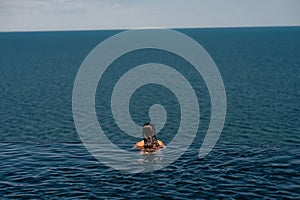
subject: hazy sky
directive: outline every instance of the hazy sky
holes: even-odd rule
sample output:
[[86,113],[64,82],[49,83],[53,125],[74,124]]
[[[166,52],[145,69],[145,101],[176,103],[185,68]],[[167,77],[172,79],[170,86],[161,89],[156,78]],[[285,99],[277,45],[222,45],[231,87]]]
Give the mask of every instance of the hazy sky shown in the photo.
[[101,29],[124,29],[142,27],[164,27],[168,28],[185,27],[209,27],[244,26],[275,26],[300,25],[300,0],[180,0],[112,0],[0,0],[0,31],[9,31],[56,30]]

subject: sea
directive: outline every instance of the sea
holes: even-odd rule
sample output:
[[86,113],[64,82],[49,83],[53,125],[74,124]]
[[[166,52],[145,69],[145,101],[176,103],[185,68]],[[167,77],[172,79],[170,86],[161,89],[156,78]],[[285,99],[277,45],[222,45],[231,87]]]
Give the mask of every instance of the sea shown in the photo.
[[[82,64],[91,51],[100,43],[124,30],[70,31],[29,32],[0,32],[0,199],[197,199],[300,199],[300,27],[246,27],[244,28],[219,28],[175,29],[201,44],[213,60],[219,71],[223,81],[226,95],[226,116],[223,129],[218,141],[210,153],[202,159],[198,157],[199,150],[209,127],[212,113],[210,93],[203,78],[192,70],[189,62],[173,53],[159,49],[141,49],[119,56],[107,69],[99,81],[95,95],[95,110],[99,124],[109,140],[118,148],[135,154],[146,161],[149,155],[154,159],[167,152],[163,148],[159,154],[145,155],[132,148],[135,143],[143,138],[141,132],[139,138],[127,134],[117,125],[111,110],[111,98],[114,87],[123,74],[133,67],[147,63],[160,63],[171,67],[184,76],[193,88],[197,96],[200,112],[198,129],[192,142],[178,158],[164,167],[152,171],[133,173],[116,169],[98,160],[85,146],[75,125],[72,106],[73,89],[77,74]],[[157,104],[164,106],[167,118],[163,127],[156,136],[165,143],[166,149],[175,137],[181,121],[181,111],[180,102],[169,88],[158,84],[148,84],[137,89],[130,98],[129,112],[134,122],[140,126],[150,121],[149,110],[152,105]],[[108,150],[105,155],[112,159],[124,156],[117,152]],[[168,161],[157,159],[162,165]],[[147,162],[137,163],[146,167]],[[130,129],[130,123],[122,125]],[[100,146],[108,144],[95,143]],[[174,85],[178,84],[174,78]]]

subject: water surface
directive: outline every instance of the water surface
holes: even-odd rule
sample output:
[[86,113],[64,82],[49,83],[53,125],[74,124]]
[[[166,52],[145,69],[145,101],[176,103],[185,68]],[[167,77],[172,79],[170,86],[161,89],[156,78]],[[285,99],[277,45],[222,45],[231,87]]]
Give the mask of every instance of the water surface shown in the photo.
[[[227,117],[221,137],[213,152],[203,159],[197,159],[198,151],[208,127],[210,116],[210,98],[206,87],[201,77],[194,75],[185,61],[169,53],[156,50],[137,51],[121,57],[112,64],[101,81],[102,85],[97,89],[96,102],[97,117],[110,139],[121,148],[129,151],[137,139],[123,133],[113,121],[106,98],[110,95],[116,81],[129,67],[147,62],[158,62],[172,66],[185,76],[197,91],[201,113],[199,130],[193,143],[186,153],[168,167],[151,173],[129,174],[112,169],[102,164],[83,147],[75,128],[72,113],[72,90],[77,71],[87,54],[99,43],[119,31],[34,32],[30,33],[0,33],[0,163],[0,196],[5,199],[26,197],[31,198],[57,198],[61,197],[86,198],[127,198],[146,197],[185,199],[190,198],[295,198],[299,197],[300,131],[300,27],[288,28],[239,28],[217,29],[186,29],[180,30],[199,42],[208,52],[217,64],[225,85],[227,98]],[[148,85],[136,91],[132,98],[130,111],[136,123],[141,124],[148,120],[148,108],[155,103],[163,104],[168,112],[167,124],[158,135],[167,145],[174,136],[178,127],[180,110],[175,96],[166,88],[156,85]],[[148,158],[140,154],[142,160]]]

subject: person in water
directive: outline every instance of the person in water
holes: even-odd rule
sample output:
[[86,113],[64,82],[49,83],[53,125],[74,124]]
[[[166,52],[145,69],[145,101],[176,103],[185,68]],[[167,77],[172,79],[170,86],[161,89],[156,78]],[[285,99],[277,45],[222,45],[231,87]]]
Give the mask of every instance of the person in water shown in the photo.
[[147,124],[144,124],[142,130],[143,140],[140,140],[142,141],[136,143],[135,146],[136,147],[143,150],[150,151],[151,151],[164,147],[164,143],[156,138],[156,133],[154,125],[149,123],[145,123]]

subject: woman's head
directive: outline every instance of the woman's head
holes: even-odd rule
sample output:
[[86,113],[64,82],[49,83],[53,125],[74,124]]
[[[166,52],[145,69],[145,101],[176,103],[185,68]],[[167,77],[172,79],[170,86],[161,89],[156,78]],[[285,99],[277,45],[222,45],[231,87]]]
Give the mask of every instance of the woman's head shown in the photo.
[[143,126],[142,133],[144,138],[155,136],[156,134],[154,125],[149,123],[145,123]]

